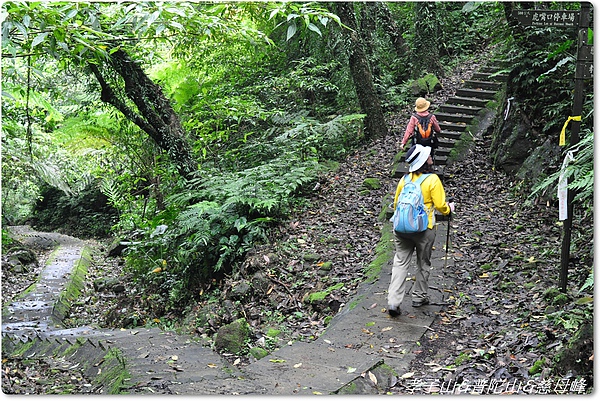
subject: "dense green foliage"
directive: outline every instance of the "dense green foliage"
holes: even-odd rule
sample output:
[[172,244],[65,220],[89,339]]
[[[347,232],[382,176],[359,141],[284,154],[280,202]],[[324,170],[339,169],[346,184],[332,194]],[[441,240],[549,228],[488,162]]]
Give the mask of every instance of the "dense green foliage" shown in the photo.
[[[594,175],[593,80],[583,80],[584,99],[579,133],[580,141],[572,146],[564,146],[558,161],[549,157],[539,166],[539,170],[547,170],[548,174],[541,174],[535,182],[526,182],[527,200],[533,203],[542,193],[551,194],[547,197],[556,205],[558,183],[562,174],[568,181],[568,187],[575,192],[571,253],[576,261],[573,269],[579,277],[579,291],[571,294],[559,294],[553,299],[562,309],[547,315],[548,321],[570,333],[576,339],[593,325],[593,297],[588,295],[593,292],[593,267],[594,263],[593,228]],[[576,27],[557,29],[537,27],[514,28],[511,45],[507,50],[507,59],[512,70],[510,86],[514,94],[518,94],[521,106],[531,125],[528,139],[539,146],[549,140],[556,144],[566,119],[572,115],[573,105],[574,79],[576,67],[578,33]],[[570,350],[582,350],[590,339],[573,341],[556,362],[566,369],[578,364],[584,365],[590,361],[582,361],[579,355],[574,358]],[[544,6],[552,9],[579,9],[580,3],[549,3]],[[575,158],[563,168],[563,159],[569,151]],[[589,29],[585,45],[593,45],[593,31]],[[567,128],[567,144],[571,134]]]

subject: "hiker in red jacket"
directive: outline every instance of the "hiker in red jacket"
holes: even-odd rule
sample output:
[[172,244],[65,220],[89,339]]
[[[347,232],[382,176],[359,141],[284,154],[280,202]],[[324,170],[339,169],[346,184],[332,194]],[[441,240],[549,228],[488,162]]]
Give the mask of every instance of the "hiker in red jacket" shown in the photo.
[[[431,103],[424,98],[420,97],[415,102],[415,112],[411,117],[402,140],[401,143],[401,150],[404,150],[405,147],[410,138],[414,138],[413,144],[419,144],[423,146],[431,147],[433,151],[437,148],[438,142],[437,134],[441,133],[441,129],[436,116],[428,111],[430,104]],[[426,139],[421,138],[417,125],[421,119],[424,131],[429,127],[429,137]]]

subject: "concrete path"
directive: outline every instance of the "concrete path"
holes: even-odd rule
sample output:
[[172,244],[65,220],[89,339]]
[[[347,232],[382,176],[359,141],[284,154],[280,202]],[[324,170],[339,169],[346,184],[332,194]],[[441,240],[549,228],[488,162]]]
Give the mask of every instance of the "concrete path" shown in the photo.
[[[420,339],[427,331],[440,309],[451,283],[443,272],[446,223],[442,221],[439,225],[432,262],[435,267],[430,280],[432,305],[414,309],[410,304],[410,296],[406,297],[401,317],[391,318],[386,312],[386,294],[391,272],[391,262],[383,267],[379,279],[372,283],[364,283],[355,297],[336,315],[320,338],[312,342],[297,342],[284,346],[262,359],[240,369],[233,366],[208,346],[191,337],[163,332],[156,329],[98,330],[87,327],[67,329],[61,326],[60,305],[67,301],[64,296],[65,290],[83,272],[78,267],[86,257],[82,241],[64,235],[29,232],[24,228],[17,229],[21,241],[45,242],[50,246],[58,246],[40,275],[40,280],[23,299],[4,306],[2,320],[3,352],[15,352],[21,342],[36,341],[27,351],[29,355],[39,352],[55,352],[49,348],[67,347],[77,342],[82,346],[68,358],[81,363],[98,360],[98,366],[87,365],[87,376],[94,377],[103,371],[100,362],[104,360],[107,350],[118,350],[131,377],[122,387],[134,386],[133,392],[149,393],[156,392],[187,395],[212,394],[253,394],[258,395],[329,394],[349,390],[353,393],[377,393],[389,387],[398,375],[405,373]],[[386,370],[377,368],[386,365]]]
[[[44,233],[36,232],[27,226],[14,226],[7,229],[23,243],[35,249],[49,250],[54,249],[42,270],[38,281],[28,288],[19,300],[14,301],[8,305],[2,305],[2,335],[9,335],[23,339],[39,337],[44,337],[52,332],[56,335],[63,332],[62,322],[71,302],[67,294],[69,285],[85,278],[86,266],[92,261],[85,252],[84,242],[76,238],[56,233]],[[76,271],[78,267],[82,268],[83,277],[78,277]],[[73,329],[76,334],[80,329]]]
[[[394,380],[394,376],[406,373],[418,342],[427,332],[449,293],[443,290],[450,288],[453,283],[443,274],[444,258],[442,251],[445,242],[446,222],[439,223],[432,263],[434,267],[430,280],[430,295],[432,304],[418,308],[412,308],[410,296],[405,297],[401,316],[392,319],[387,313],[387,290],[391,274],[391,261],[382,269],[379,279],[371,284],[363,284],[357,296],[342,309],[319,339],[309,343],[296,343],[285,347],[243,369],[247,377],[258,382],[267,389],[267,393],[276,395],[295,394],[328,394],[337,392],[345,386],[358,379],[364,381],[363,375],[374,384],[367,372],[383,364],[392,369],[384,380]],[[377,381],[381,390],[387,387],[380,376]]]

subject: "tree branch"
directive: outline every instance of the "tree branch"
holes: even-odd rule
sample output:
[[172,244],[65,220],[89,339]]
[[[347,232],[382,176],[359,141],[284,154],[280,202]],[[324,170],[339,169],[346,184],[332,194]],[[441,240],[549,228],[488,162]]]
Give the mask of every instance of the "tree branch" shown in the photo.
[[137,125],[145,132],[154,138],[157,134],[153,127],[150,124],[118,98],[111,87],[106,81],[100,71],[97,65],[89,63],[89,66],[91,70],[100,84],[101,88],[101,100],[104,102],[112,105],[116,108],[128,119]]

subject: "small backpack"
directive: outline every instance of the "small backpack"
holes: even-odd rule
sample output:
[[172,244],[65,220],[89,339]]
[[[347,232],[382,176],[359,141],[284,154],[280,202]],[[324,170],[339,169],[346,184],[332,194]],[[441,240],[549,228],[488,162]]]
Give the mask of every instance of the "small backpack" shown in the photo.
[[423,117],[417,114],[412,114],[417,118],[417,122],[415,125],[415,129],[414,142],[423,146],[428,146],[434,148],[438,146],[438,141],[433,131],[433,123],[431,120],[432,115],[431,113]]
[[415,127],[415,133],[420,137],[417,139],[427,139],[431,136],[432,132],[432,123],[431,118],[432,114],[428,114],[428,115],[423,117],[417,114],[414,114],[417,119],[417,123]]
[[425,231],[428,227],[429,218],[425,207],[423,197],[420,186],[424,179],[431,174],[422,174],[416,181],[412,182],[408,173],[404,178],[404,186],[399,196],[395,212],[390,220],[393,224],[393,229],[399,233],[415,233]]

